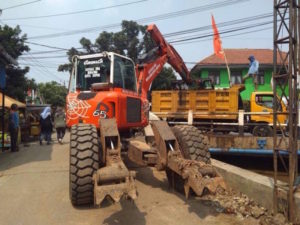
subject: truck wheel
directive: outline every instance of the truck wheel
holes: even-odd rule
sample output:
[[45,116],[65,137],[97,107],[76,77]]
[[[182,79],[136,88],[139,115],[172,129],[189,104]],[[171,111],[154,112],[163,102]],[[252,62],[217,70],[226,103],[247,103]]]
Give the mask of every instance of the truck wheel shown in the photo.
[[92,177],[94,173],[98,170],[99,166],[99,149],[97,131],[95,125],[85,124],[80,124],[76,125],[73,125],[71,129],[70,140],[70,178],[69,183],[70,197],[71,201],[74,206],[92,204],[94,200],[94,186]]
[[255,136],[264,137],[269,137],[273,135],[273,130],[270,126],[263,124],[265,125],[259,125],[254,127],[253,131],[253,135]]
[[[179,144],[182,153],[185,159],[190,159],[204,162],[210,164],[210,153],[208,149],[208,140],[206,136],[199,130],[195,126],[182,125],[172,127],[172,130]],[[184,193],[184,186],[183,188],[184,183],[183,179],[176,173],[167,168],[166,172],[169,183],[169,185],[179,192]]]

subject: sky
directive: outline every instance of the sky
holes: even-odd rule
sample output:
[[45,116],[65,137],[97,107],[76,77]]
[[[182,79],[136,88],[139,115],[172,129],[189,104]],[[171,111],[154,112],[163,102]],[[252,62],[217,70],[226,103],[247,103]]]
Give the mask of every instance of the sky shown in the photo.
[[[115,32],[121,30],[120,26],[115,26],[111,29],[104,26],[121,24],[121,20],[138,20],[159,15],[163,15],[160,20],[151,18],[139,23],[145,25],[155,23],[167,40],[172,43],[183,59],[187,64],[188,68],[192,68],[195,64],[213,53],[213,45],[212,36],[204,36],[212,32],[211,23],[211,17],[213,13],[221,37],[223,48],[256,48],[273,49],[272,15],[273,9],[273,1],[269,0],[41,0],[37,1],[31,0],[0,0],[0,7],[3,11],[0,17],[0,25],[7,24],[13,27],[20,24],[23,34],[27,34],[28,42],[37,43],[29,44],[31,51],[19,60],[20,66],[30,65],[30,70],[26,77],[35,79],[38,83],[43,82],[55,81],[67,84],[69,79],[69,74],[57,71],[57,66],[68,62],[65,51],[51,53],[37,54],[35,52],[56,50],[41,46],[36,44],[46,45],[64,49],[68,49],[72,47],[80,47],[79,41],[81,37],[86,37],[93,42],[103,30]],[[93,28],[83,33],[78,33],[71,35],[57,35],[53,37],[42,37],[48,35],[79,30]],[[92,9],[96,10],[75,14],[58,16],[42,17],[48,15],[59,14]],[[218,25],[225,22],[240,20],[244,19],[242,23],[238,23],[225,26]],[[182,34],[183,30],[199,28],[192,33]],[[226,30],[238,30],[234,32],[221,33]],[[22,3],[31,3],[13,8],[8,7],[24,4]],[[255,17],[261,15],[266,17],[259,19]],[[180,35],[171,35],[175,32],[180,32]],[[175,42],[182,39],[186,41]],[[27,18],[29,17],[40,17],[38,18]]]

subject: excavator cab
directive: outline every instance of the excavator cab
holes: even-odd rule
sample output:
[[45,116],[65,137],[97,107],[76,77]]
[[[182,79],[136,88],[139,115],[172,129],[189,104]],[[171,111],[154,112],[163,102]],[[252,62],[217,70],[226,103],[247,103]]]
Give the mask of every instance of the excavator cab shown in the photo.
[[102,118],[116,118],[118,124],[118,128],[123,129],[128,129],[132,127],[142,127],[146,125],[148,119],[146,115],[148,108],[144,106],[142,111],[142,105],[147,105],[147,100],[138,95],[137,90],[137,80],[134,62],[130,58],[111,52],[104,52],[95,54],[76,56],[73,57],[73,66],[69,86],[69,93],[67,97],[67,126],[69,127],[80,122],[83,123],[94,124],[98,129],[99,125],[98,120]]
[[72,77],[75,82],[73,80],[71,88],[69,89],[74,90],[85,91],[96,90],[97,84],[104,86],[110,84],[110,86],[130,90],[136,92],[136,85],[135,66],[132,60],[128,58],[114,53],[104,52],[105,53],[91,55],[81,56],[74,56],[73,61],[74,68],[73,69],[73,75]]

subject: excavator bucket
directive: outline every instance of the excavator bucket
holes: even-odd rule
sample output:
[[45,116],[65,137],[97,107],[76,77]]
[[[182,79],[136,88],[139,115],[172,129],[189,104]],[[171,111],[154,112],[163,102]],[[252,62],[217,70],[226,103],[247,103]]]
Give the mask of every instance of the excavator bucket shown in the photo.
[[215,194],[218,188],[226,189],[226,185],[222,177],[220,176],[212,165],[202,162],[193,160],[183,159],[178,153],[172,152],[168,152],[168,165],[170,169],[180,175],[184,180],[184,189],[187,199],[191,188],[195,192],[197,196],[202,196],[205,189],[211,194]]
[[111,199],[115,202],[119,202],[122,197],[128,197],[132,199],[137,199],[137,192],[135,182],[135,172],[127,169],[121,158],[121,148],[120,139],[115,119],[100,119],[101,148],[100,156],[101,154],[101,161],[106,165],[99,169],[94,175],[94,201],[95,205],[100,205],[103,200],[107,197]]
[[94,186],[94,192],[95,200],[94,198],[95,205],[100,205],[103,200],[108,197],[112,199],[115,202],[119,202],[123,196],[128,197],[132,199],[137,199],[137,193],[135,183],[135,173],[131,171],[128,171],[123,162],[119,162],[110,166],[104,167],[97,171],[96,178],[97,182]]
[[199,197],[203,194],[206,189],[210,194],[215,194],[218,188],[226,189],[226,185],[223,179],[217,172],[215,168],[211,165],[200,161],[185,159],[182,155],[178,142],[172,131],[168,125],[166,121],[153,121],[152,126],[155,140],[158,150],[157,168],[161,170],[168,168],[172,171],[180,176],[184,181],[184,188],[186,197],[188,197],[191,188]]

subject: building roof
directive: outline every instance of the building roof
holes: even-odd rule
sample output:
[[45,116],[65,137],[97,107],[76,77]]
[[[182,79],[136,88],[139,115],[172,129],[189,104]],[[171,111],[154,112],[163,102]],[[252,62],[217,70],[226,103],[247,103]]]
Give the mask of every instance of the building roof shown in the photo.
[[[249,62],[248,58],[251,54],[252,55],[256,58],[255,59],[259,61],[260,66],[266,66],[270,67],[273,66],[273,50],[269,49],[224,49],[226,56],[228,64],[234,66],[244,66],[244,65],[248,66]],[[218,66],[225,66],[225,60],[221,59],[214,54],[211,55],[205,58],[198,63],[197,63],[195,67]],[[278,52],[277,56],[277,60],[278,64],[279,64],[281,60]],[[283,55],[286,56],[287,52],[283,52]]]
[[[5,94],[4,104],[5,102],[5,107],[10,108],[13,103],[16,104],[18,104],[16,105],[20,108],[25,108],[26,106],[25,104],[21,102],[6,95]],[[0,107],[2,107],[2,94],[0,91]]]

